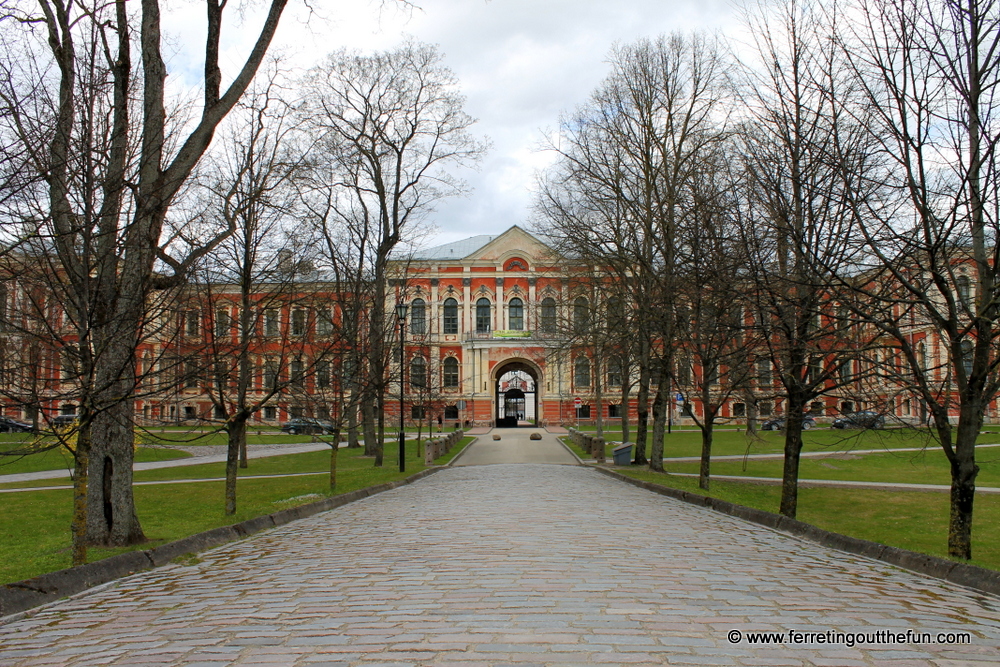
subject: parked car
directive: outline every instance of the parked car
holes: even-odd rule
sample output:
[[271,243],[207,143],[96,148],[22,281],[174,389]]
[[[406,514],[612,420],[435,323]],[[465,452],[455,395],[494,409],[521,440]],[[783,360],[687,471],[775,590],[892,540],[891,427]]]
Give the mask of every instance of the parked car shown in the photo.
[[885,420],[884,416],[878,413],[870,411],[860,411],[846,414],[836,419],[832,423],[832,427],[840,429],[853,428],[884,428],[885,424]]
[[30,424],[16,420],[4,417],[0,417],[0,433],[7,433],[30,432],[34,432],[34,427]]
[[[784,430],[786,418],[784,417],[776,417],[766,421],[761,424],[761,430],[770,431],[775,431]],[[813,417],[805,415],[802,426],[803,430],[809,430],[815,427],[816,423]]]
[[306,434],[322,434],[328,430],[321,421],[309,418],[293,418],[281,426],[281,430],[291,435]]
[[78,423],[78,419],[76,415],[65,414],[67,415],[58,415],[52,418],[50,423],[53,429],[58,430],[63,430],[72,428]]

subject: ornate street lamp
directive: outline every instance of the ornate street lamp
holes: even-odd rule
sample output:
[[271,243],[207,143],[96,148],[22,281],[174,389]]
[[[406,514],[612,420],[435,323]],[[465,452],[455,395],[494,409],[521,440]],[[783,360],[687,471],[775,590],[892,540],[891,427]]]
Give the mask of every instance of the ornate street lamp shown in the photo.
[[405,472],[405,449],[404,410],[405,372],[404,349],[405,325],[408,308],[408,304],[399,301],[395,307],[397,319],[399,323],[399,342],[400,378],[399,433],[399,472]]

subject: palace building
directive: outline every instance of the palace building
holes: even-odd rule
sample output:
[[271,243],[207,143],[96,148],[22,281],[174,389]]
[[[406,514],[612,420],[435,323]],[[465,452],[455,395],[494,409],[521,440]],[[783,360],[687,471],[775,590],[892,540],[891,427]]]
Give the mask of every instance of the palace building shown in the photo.
[[[420,251],[396,267],[397,274],[404,273],[390,298],[410,303],[405,343],[409,387],[427,386],[428,405],[414,405],[409,416],[417,419],[424,409],[439,410],[445,419],[480,424],[515,424],[518,420],[552,424],[591,418],[591,358],[586,351],[567,349],[563,323],[572,321],[574,307],[578,313],[588,309],[587,296],[574,294],[570,268],[552,249],[516,225],[499,235],[482,235]],[[618,406],[610,402],[603,408],[616,417]]]

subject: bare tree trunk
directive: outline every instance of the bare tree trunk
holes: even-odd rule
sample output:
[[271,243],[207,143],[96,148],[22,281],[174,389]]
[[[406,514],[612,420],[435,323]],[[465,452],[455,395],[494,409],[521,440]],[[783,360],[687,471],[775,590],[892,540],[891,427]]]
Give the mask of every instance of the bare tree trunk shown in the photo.
[[378,452],[378,439],[376,433],[376,428],[374,411],[370,392],[366,391],[361,400],[362,425],[364,437],[364,455],[374,457]]
[[649,370],[649,353],[648,344],[643,340],[639,366],[640,370],[639,387],[637,394],[637,421],[634,460],[634,465],[646,465],[648,461],[646,454],[646,446],[648,426],[649,392],[650,377]]
[[332,439],[330,457],[330,468],[329,483],[330,491],[336,490],[337,476],[338,455],[340,435],[341,432],[339,426],[334,429]]
[[228,438],[226,468],[225,495],[225,515],[232,515],[236,513],[237,507],[237,480],[238,458],[246,454],[247,417],[243,413],[230,420],[226,427]]
[[86,542],[93,546],[124,546],[145,542],[145,537],[134,509],[132,481],[133,443],[133,404],[131,400],[120,400],[96,414],[93,423],[93,432],[89,471]]
[[621,408],[620,416],[622,437],[622,442],[629,442],[630,429],[629,410],[629,390],[630,388],[627,381],[623,381]]
[[784,460],[781,497],[779,513],[792,519],[796,518],[798,484],[800,457],[803,444],[802,437],[802,427],[805,402],[797,391],[788,393],[788,406],[785,425],[786,429],[784,451]]
[[360,448],[358,429],[358,409],[352,392],[347,421],[348,439],[348,448]]
[[666,408],[668,395],[663,386],[667,382],[661,382],[653,401],[652,409],[653,415],[653,424],[652,439],[649,462],[650,469],[659,472],[663,472],[663,452],[667,412]]

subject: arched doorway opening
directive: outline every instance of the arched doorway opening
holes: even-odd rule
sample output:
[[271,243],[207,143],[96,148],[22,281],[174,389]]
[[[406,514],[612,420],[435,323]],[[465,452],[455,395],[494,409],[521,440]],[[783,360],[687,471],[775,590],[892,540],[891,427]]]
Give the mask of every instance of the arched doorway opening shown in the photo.
[[539,417],[538,389],[540,382],[540,372],[533,364],[523,361],[510,361],[496,366],[494,378],[495,384],[495,424],[499,427],[515,427],[519,425],[535,425]]

